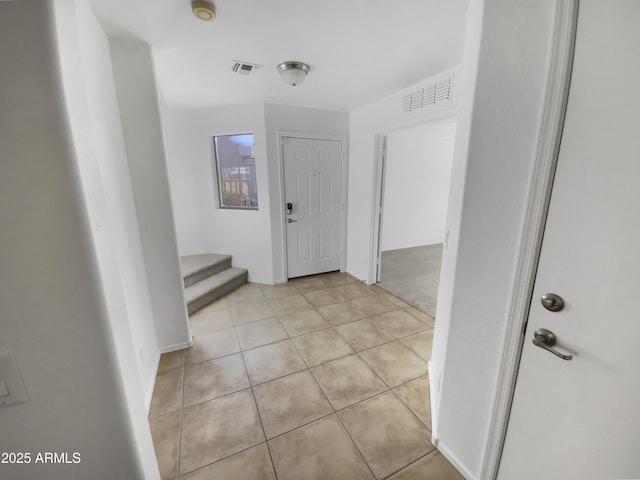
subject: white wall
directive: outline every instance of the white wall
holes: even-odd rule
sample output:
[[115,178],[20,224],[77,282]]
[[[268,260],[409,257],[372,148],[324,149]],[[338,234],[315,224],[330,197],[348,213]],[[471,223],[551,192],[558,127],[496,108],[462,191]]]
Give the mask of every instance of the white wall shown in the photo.
[[[431,360],[429,364],[429,373],[432,419],[432,440],[438,439],[439,433],[440,406],[442,375],[448,337],[449,320],[451,313],[459,238],[461,215],[466,177],[466,170],[473,99],[477,74],[484,2],[471,2],[467,12],[465,32],[464,59],[458,71],[458,80],[457,97],[459,104],[456,127],[446,226],[447,236],[444,244],[438,292],[438,302]],[[448,456],[450,460],[454,461],[453,453],[449,452]],[[461,469],[461,465],[457,461],[456,466]]]
[[[232,254],[234,266],[248,268],[250,281],[273,284],[273,269],[270,226],[268,165],[266,149],[264,106],[255,104],[200,110],[174,109],[165,105],[162,110],[166,142],[169,177],[172,193],[174,214],[177,219],[178,248],[181,255],[205,253]],[[218,209],[213,162],[212,136],[254,132],[254,140],[259,210]]]
[[434,435],[439,441],[438,447],[457,464],[468,478],[479,478],[492,412],[499,358],[505,329],[510,320],[507,315],[511,294],[526,199],[540,125],[542,104],[548,69],[554,2],[547,0],[541,2],[486,0],[471,3],[468,20],[464,71],[468,81],[462,90],[447,226],[449,230],[449,248],[444,251],[433,351],[430,374],[434,393]]
[[349,207],[348,226],[347,271],[356,277],[370,283],[376,280],[371,275],[370,257],[373,246],[372,230],[375,200],[374,185],[376,181],[376,135],[383,134],[424,123],[455,116],[457,80],[454,80],[452,103],[441,103],[425,109],[402,114],[402,96],[424,86],[447,77],[450,71],[440,75],[434,76],[396,93],[354,111],[350,113],[349,168],[348,203]]
[[133,191],[134,204],[136,209],[145,268],[158,343],[163,353],[191,346],[192,342],[188,321],[182,281],[165,154],[164,141],[160,118],[151,50],[148,45],[131,41],[112,41],[111,48],[114,77]]
[[[85,0],[56,0],[55,6],[60,65],[68,115],[96,256],[109,319],[112,347],[115,353],[128,413],[122,419],[131,425],[136,451],[146,476],[156,477],[157,469],[148,423],[143,417],[150,404],[159,356],[159,352],[151,310],[150,299],[141,254],[139,229],[133,203],[130,180],[113,80],[107,37]],[[144,403],[140,404],[140,392],[144,397]],[[136,370],[140,378],[136,381]]]
[[[233,255],[233,265],[249,269],[249,281],[271,284],[285,281],[283,267],[282,209],[280,196],[281,186],[280,155],[278,131],[287,131],[344,136],[348,134],[348,113],[265,104],[241,105],[199,110],[177,109],[160,102],[165,133],[169,174],[180,254],[217,253]],[[212,136],[254,132],[259,207],[258,211],[223,209],[218,208],[213,161]]]
[[211,163],[212,147],[202,145],[202,136],[207,136],[206,133],[198,133],[199,128],[195,124],[196,132],[192,127],[193,121],[192,116],[197,113],[192,110],[169,108],[160,93],[160,109],[165,141],[168,175],[172,199],[172,210],[175,221],[179,255],[188,255],[209,252],[207,219],[214,199],[212,187],[214,171]]
[[[0,326],[0,351],[14,351],[29,401],[0,409],[0,452],[80,452],[80,464],[44,465],[0,465],[0,477],[16,479],[119,478],[143,479],[159,478],[151,441],[122,284],[112,226],[105,203],[91,124],[77,125],[78,117],[89,121],[88,92],[83,89],[81,54],[78,50],[79,38],[96,26],[84,4],[71,1],[0,2],[0,90],[9,94],[0,96],[0,252],[0,301],[3,317]],[[61,73],[67,89],[73,84],[82,87],[65,101]],[[99,43],[91,46],[105,59]],[[55,26],[64,27],[58,38]],[[58,40],[62,64],[58,65]]]
[[283,233],[284,211],[283,198],[281,194],[283,187],[281,166],[282,168],[281,153],[278,132],[317,134],[347,138],[349,131],[349,115],[345,112],[303,108],[271,104],[264,104],[265,113],[267,148],[267,154],[269,161],[270,207],[272,212],[271,223],[271,234],[273,249],[273,283],[287,282],[283,267],[286,256],[285,254]]
[[445,236],[445,229],[455,130],[455,123],[429,124],[394,132],[387,136],[387,144],[384,179],[384,196],[381,247],[382,251],[443,243]]
[[100,179],[109,224],[112,231],[112,243],[117,259],[117,269],[119,273],[135,350],[141,385],[148,405],[151,401],[159,355],[159,351],[144,264],[137,217],[134,204],[128,165],[114,85],[108,40],[88,6],[83,2],[77,2],[77,18],[79,58],[77,65],[81,66],[82,74],[73,80],[76,84],[68,89],[85,93],[89,119],[76,119],[77,124],[86,123],[85,127],[90,127],[94,145],[95,163],[98,169],[95,173]]

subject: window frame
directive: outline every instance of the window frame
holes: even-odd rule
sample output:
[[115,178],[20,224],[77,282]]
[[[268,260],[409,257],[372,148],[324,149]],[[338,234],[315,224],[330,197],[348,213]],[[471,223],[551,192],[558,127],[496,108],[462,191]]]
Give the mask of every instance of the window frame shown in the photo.
[[[255,146],[255,134],[252,132],[242,132],[238,133],[222,134],[211,135],[212,155],[215,186],[217,193],[217,206],[219,209],[232,210],[239,210],[258,211],[260,202],[258,197],[257,178],[257,169],[255,164],[241,167],[221,167],[219,160],[219,156],[217,139],[223,137],[229,137],[245,135],[252,135],[254,142],[252,148]],[[223,183],[226,181],[232,181],[224,178],[222,168],[237,168],[239,170],[243,168],[248,168],[253,170],[253,180],[255,184],[255,190],[256,206],[229,206],[224,204],[223,196],[224,192]]]

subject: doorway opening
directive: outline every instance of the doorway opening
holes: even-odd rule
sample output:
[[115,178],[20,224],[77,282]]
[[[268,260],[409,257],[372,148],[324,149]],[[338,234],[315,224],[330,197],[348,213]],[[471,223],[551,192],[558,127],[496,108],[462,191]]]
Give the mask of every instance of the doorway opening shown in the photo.
[[379,154],[380,172],[378,185],[380,204],[378,223],[376,275],[375,279],[378,285],[422,311],[435,317],[443,246],[446,241],[446,222],[456,125],[455,119],[450,118],[396,131],[381,136]]

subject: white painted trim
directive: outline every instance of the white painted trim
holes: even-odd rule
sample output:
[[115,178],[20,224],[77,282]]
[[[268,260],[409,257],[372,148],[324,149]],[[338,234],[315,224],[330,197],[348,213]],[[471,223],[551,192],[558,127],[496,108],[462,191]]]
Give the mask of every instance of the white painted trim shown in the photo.
[[452,106],[442,110],[385,126],[377,131],[374,136],[375,145],[374,162],[374,176],[372,188],[372,200],[374,207],[372,215],[369,255],[369,269],[368,276],[364,283],[369,285],[377,283],[376,271],[378,250],[379,250],[379,238],[381,225],[379,220],[378,211],[382,194],[383,183],[382,158],[382,142],[385,137],[394,132],[432,123],[439,122],[448,119],[456,119],[457,105]]
[[192,338],[188,341],[170,345],[160,348],[160,353],[168,353],[192,347],[193,345],[193,338],[191,337]]
[[187,348],[193,347],[193,337],[190,329],[189,331],[189,341],[162,347],[159,349],[159,353],[156,359],[155,364],[153,371],[153,377],[154,381],[150,385],[147,390],[145,394],[145,403],[147,414],[149,413],[154,389],[155,387],[155,382],[157,378],[157,371],[158,371],[161,354],[168,353],[181,350]]
[[247,282],[252,283],[256,283],[270,285],[274,285],[280,283],[286,283],[286,280],[275,280],[272,278],[250,277],[252,278]]
[[430,406],[432,415],[431,416],[431,428],[432,442],[437,448],[439,443],[438,416],[433,415],[434,409],[434,405],[438,405],[440,393],[442,373],[435,373],[431,360],[427,364],[428,371],[429,393]]
[[541,124],[534,166],[531,175],[525,215],[521,235],[508,315],[509,320],[503,341],[493,408],[480,476],[481,480],[494,480],[497,476],[506,433],[524,338],[523,333],[528,317],[534,283],[562,134],[569,88],[577,22],[578,0],[562,0],[556,2],[554,34]]
[[[254,145],[255,143],[255,131],[244,131],[246,132],[226,133],[208,133],[210,154],[209,155],[211,168],[212,168],[215,206],[215,210],[235,210],[258,211],[260,207],[260,192],[257,192],[258,198],[258,208],[246,208],[222,207],[221,191],[221,182],[215,143],[215,138],[218,137],[238,135],[246,135],[250,134],[254,136]],[[257,172],[256,174],[256,184],[257,182]]]
[[348,218],[348,174],[349,170],[348,166],[349,162],[348,153],[348,138],[344,138],[342,145],[342,190],[341,219],[342,223],[341,228],[341,235],[342,233],[341,245],[340,271],[345,273],[347,262],[347,240]]
[[286,217],[283,206],[285,202],[284,156],[282,145],[284,137],[303,139],[337,141],[341,143],[342,185],[341,184],[342,204],[344,207],[341,211],[341,252],[343,253],[340,260],[340,271],[346,271],[347,235],[348,190],[348,155],[347,151],[348,137],[343,135],[322,134],[306,132],[300,132],[284,130],[278,130],[278,156],[279,160],[278,164],[280,184],[280,207],[278,211],[280,219],[282,235],[282,269],[284,277],[282,284],[288,281],[287,244]]
[[463,476],[467,480],[478,480],[479,478],[466,468],[464,464],[461,462],[459,460],[447,446],[446,444],[441,441],[439,441],[437,445],[437,450],[459,471]]
[[[279,206],[276,211],[279,218],[281,229],[281,245],[282,273],[283,277],[280,279],[281,283],[286,283],[288,280],[288,267],[287,244],[286,220],[283,206],[285,203],[285,190],[284,167],[283,137],[292,135],[290,132],[277,130],[277,134],[278,164],[277,162],[279,185]],[[274,215],[273,210],[270,215]]]
[[378,259],[380,252],[380,235],[382,227],[380,215],[379,214],[380,206],[384,193],[384,151],[384,146],[388,136],[384,134],[376,134],[375,139],[375,161],[374,186],[372,203],[373,207],[372,212],[372,235],[370,245],[370,270],[369,277],[366,282],[369,285],[377,283],[378,279]]
[[155,387],[155,383],[159,366],[161,354],[159,350],[155,359],[154,366],[152,374],[153,381],[149,385],[146,392],[145,397],[145,405],[147,413],[149,415],[153,394],[153,392]]

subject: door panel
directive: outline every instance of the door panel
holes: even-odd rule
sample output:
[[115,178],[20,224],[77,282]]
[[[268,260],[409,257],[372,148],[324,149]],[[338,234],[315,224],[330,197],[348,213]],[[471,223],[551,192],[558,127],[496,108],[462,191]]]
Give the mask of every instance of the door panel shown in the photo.
[[342,142],[334,141],[283,137],[283,151],[285,179],[285,203],[293,203],[292,215],[286,215],[287,243],[287,258],[288,278],[291,278],[336,270],[340,270],[340,263],[342,212]]
[[[640,63],[637,58],[637,48],[640,43],[640,3],[633,0],[582,0],[580,4],[574,62],[564,129],[513,403],[498,478],[502,480],[553,479],[640,479],[640,420],[637,412],[640,405],[640,175]],[[557,350],[574,356],[571,360],[564,360],[533,344],[534,332],[542,327],[557,335]],[[552,313],[542,306],[539,298],[546,293],[557,293],[567,303],[562,311]]]

